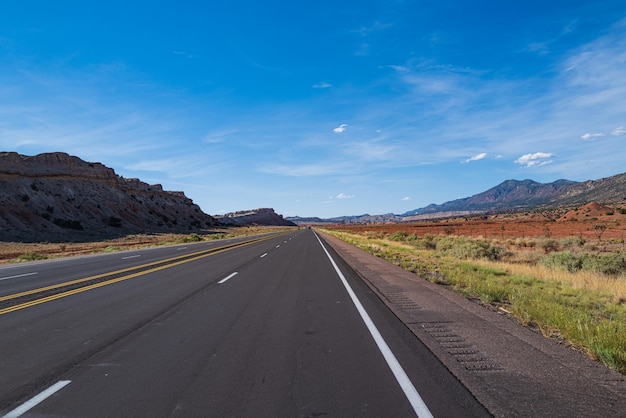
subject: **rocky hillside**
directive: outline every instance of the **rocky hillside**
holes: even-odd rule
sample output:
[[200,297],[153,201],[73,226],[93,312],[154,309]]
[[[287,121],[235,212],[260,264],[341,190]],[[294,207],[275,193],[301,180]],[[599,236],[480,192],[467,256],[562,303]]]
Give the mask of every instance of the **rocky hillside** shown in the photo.
[[161,185],[149,185],[137,179],[126,179],[116,174],[114,170],[99,163],[86,162],[77,157],[62,153],[50,153],[33,156],[26,156],[11,152],[1,152],[0,157],[0,240],[42,241],[89,240],[110,236],[139,232],[188,232],[216,225],[218,221],[205,213],[181,192],[164,191]]
[[275,213],[274,209],[270,208],[260,208],[252,210],[233,212],[217,217],[217,219],[222,225],[243,226],[259,225],[270,226],[296,226],[296,224],[283,218],[283,216]]
[[552,204],[575,206],[579,206],[591,202],[597,202],[608,205],[626,205],[626,173],[596,180],[590,180],[575,184],[564,193],[553,200]]
[[559,180],[551,183],[543,184],[528,179],[523,181],[513,180],[508,180],[484,192],[468,197],[446,202],[440,205],[433,204],[426,207],[405,213],[404,216],[421,215],[446,212],[489,212],[506,211],[541,206],[559,198],[578,183],[566,180]]

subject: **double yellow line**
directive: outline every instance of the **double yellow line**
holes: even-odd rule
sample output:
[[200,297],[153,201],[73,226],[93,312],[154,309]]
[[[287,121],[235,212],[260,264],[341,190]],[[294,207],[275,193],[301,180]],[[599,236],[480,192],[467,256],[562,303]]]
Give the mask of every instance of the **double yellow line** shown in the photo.
[[[63,291],[52,295],[15,305],[0,310],[0,315],[5,314],[40,304],[72,295],[130,279],[200,259],[236,248],[248,245],[272,238],[274,236],[269,236],[239,243],[222,246],[198,252],[197,255],[189,254],[128,268],[70,281],[0,297],[0,302],[6,301],[40,293],[51,291],[61,288],[128,272],[129,274],[63,292]],[[157,266],[152,268],[149,266]]]

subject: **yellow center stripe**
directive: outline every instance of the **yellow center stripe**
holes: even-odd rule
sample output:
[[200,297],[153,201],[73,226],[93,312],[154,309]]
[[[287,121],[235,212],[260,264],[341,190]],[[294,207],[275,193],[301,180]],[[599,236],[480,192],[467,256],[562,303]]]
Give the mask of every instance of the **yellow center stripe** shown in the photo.
[[251,244],[272,238],[274,236],[270,236],[241,243],[227,245],[199,252],[197,256],[190,258],[190,255],[185,255],[147,264],[106,273],[44,287],[6,296],[0,298],[0,301],[9,300],[66,286],[125,272],[128,272],[158,264],[162,264],[160,266],[108,280],[74,289],[20,304],[0,310],[0,315],[23,309],[43,303],[75,294],[123,281],[147,274],[151,273],[200,259],[232,249]]

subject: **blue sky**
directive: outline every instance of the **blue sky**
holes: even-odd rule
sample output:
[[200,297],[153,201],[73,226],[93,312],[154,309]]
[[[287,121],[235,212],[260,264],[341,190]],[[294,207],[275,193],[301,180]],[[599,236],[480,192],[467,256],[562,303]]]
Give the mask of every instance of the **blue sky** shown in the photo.
[[421,1],[336,1],[294,2],[267,0],[262,2],[106,1],[0,1],[0,150],[30,155],[58,150],[114,168],[118,174],[184,192],[210,214],[269,206],[285,216],[321,216],[398,213],[479,193],[508,179],[531,179],[545,183],[564,178],[581,182],[626,172],[626,3],[622,0],[584,1],[479,1],[451,0]]

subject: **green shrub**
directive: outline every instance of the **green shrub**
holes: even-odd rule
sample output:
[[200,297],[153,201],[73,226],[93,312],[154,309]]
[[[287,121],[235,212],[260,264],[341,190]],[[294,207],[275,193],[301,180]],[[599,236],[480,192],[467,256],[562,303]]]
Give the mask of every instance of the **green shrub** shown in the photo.
[[553,253],[544,258],[539,263],[550,268],[566,270],[570,272],[574,272],[578,271],[583,268],[583,260],[568,250],[563,252],[559,252]]
[[617,275],[626,271],[626,258],[624,254],[616,253],[612,253],[608,254],[585,254],[582,260],[582,269],[590,270],[609,275]]
[[570,248],[583,247],[586,242],[586,241],[583,237],[579,236],[574,236],[570,237],[564,238],[559,241],[560,247],[566,249]]
[[556,240],[552,239],[544,239],[539,242],[540,247],[544,250],[545,254],[548,254],[559,250],[559,244]]
[[459,259],[478,259],[485,258],[493,261],[497,261],[510,254],[510,253],[503,248],[495,245],[489,241],[481,240],[475,240],[462,237],[455,238],[453,237],[444,237],[437,241],[436,246],[436,250],[443,255],[447,255],[455,257]]
[[405,241],[408,236],[408,234],[402,231],[398,231],[393,233],[388,237],[389,240],[396,241]]
[[203,238],[199,235],[196,233],[192,233],[187,236],[182,238],[181,241],[182,242],[184,243],[199,242],[203,241]]
[[79,220],[66,220],[59,218],[55,218],[53,223],[62,228],[68,229],[79,230],[83,230],[84,228]]
[[17,257],[17,261],[30,261],[43,260],[48,258],[47,256],[33,252],[27,252]]

